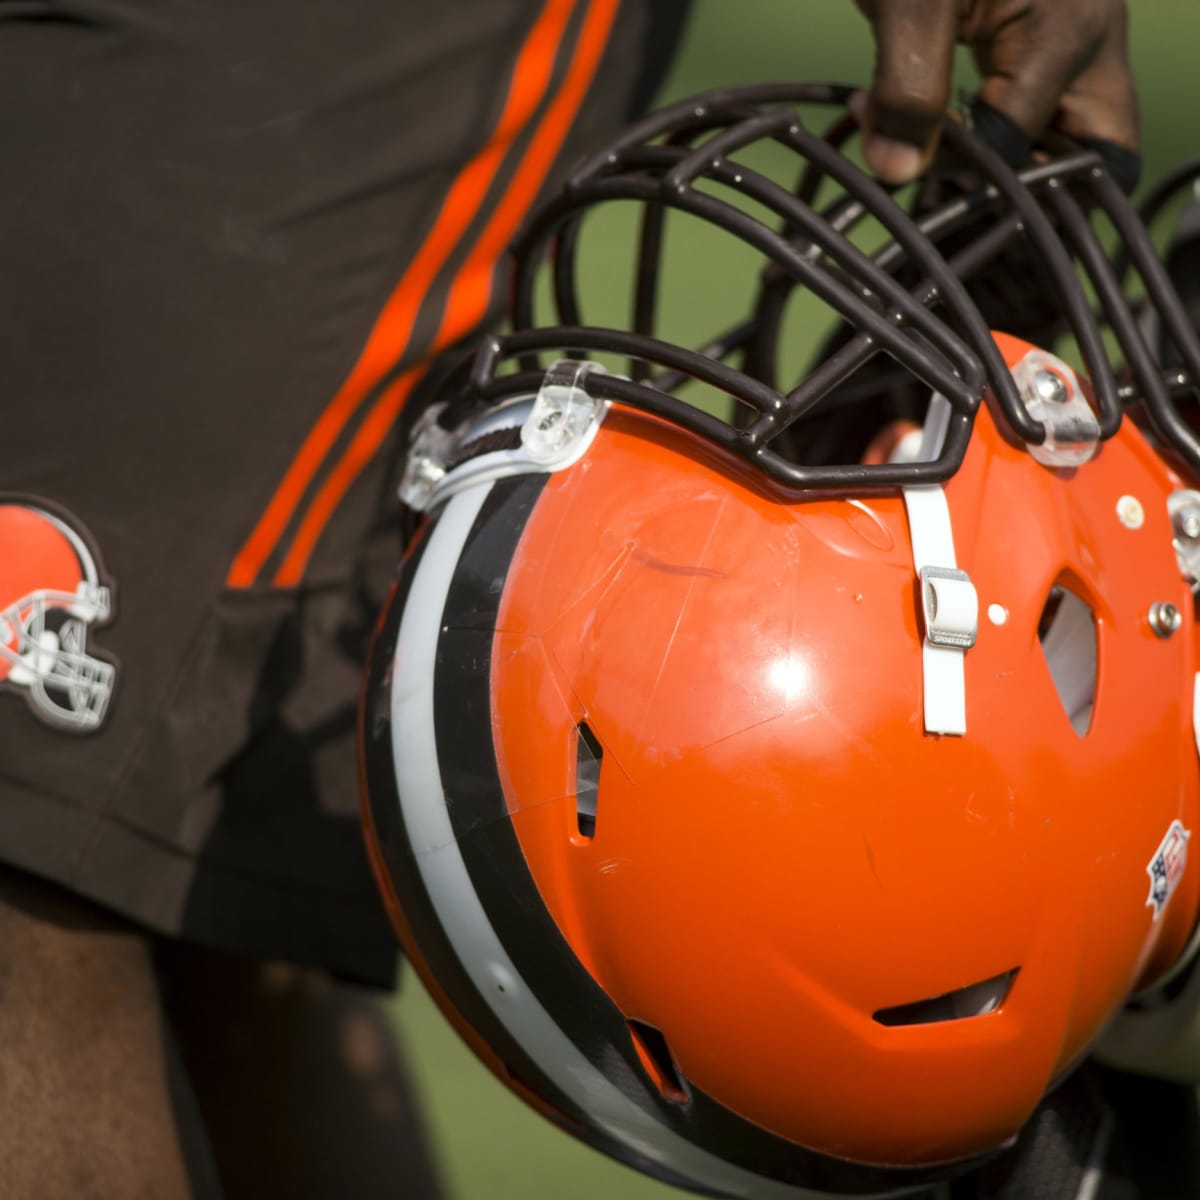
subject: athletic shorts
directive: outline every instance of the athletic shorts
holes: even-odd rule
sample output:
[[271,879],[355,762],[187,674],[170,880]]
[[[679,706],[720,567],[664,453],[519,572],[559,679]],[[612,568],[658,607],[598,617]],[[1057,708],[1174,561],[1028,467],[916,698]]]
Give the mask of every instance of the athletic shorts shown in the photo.
[[353,726],[362,665],[377,610],[399,553],[395,468],[402,426],[427,392],[436,352],[472,335],[503,298],[502,251],[525,213],[561,169],[646,102],[680,24],[682,3],[629,0],[0,0],[0,462],[0,860],[63,884],[157,932],[386,984],[394,969],[394,943],[369,876],[358,823]]

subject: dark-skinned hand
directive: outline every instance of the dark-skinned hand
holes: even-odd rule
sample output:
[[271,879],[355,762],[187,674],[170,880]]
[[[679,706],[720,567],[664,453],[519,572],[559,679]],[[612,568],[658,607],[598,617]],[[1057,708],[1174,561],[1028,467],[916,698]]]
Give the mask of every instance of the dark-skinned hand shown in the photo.
[[982,76],[979,98],[1033,140],[1051,125],[1072,137],[1112,144],[1132,153],[1138,150],[1138,107],[1127,47],[1128,16],[1124,0],[855,0],[873,25],[877,48],[874,80],[858,113],[864,127],[863,153],[870,168],[887,183],[906,183],[927,167],[933,155],[951,94],[955,45],[969,45]]

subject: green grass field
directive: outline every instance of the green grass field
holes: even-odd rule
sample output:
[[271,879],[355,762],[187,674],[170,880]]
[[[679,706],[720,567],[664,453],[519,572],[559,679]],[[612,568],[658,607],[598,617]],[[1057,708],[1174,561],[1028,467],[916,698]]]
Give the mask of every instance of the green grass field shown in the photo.
[[[408,970],[395,1014],[424,1112],[428,1134],[448,1200],[513,1200],[535,1197],[649,1199],[679,1194],[612,1163],[554,1129],[512,1097],[474,1058],[440,1016],[412,972]],[[867,26],[848,0],[698,0],[688,35],[661,97],[667,101],[706,88],[735,83],[802,78],[858,82],[869,79],[872,45]],[[1180,159],[1200,152],[1200,80],[1192,55],[1200,44],[1200,9],[1194,0],[1132,0],[1134,58],[1142,95],[1147,179],[1153,179]],[[963,63],[962,83],[970,83],[969,66]]]

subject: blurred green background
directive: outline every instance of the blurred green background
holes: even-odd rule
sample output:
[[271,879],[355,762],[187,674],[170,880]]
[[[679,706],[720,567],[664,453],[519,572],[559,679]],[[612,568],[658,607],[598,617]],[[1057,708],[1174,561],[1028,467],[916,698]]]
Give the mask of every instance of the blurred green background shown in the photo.
[[[515,1200],[532,1196],[586,1200],[619,1196],[631,1200],[664,1200],[681,1194],[613,1163],[561,1133],[525,1107],[482,1067],[441,1017],[412,971],[406,971],[401,994],[393,1006],[446,1200]],[[868,26],[849,0],[697,0],[686,36],[659,99],[666,102],[706,88],[757,81],[798,79],[867,82],[874,49]],[[1195,0],[1131,0],[1133,57],[1142,100],[1146,180],[1151,181],[1185,157],[1200,154],[1200,70],[1194,58],[1200,43],[1200,4]],[[960,71],[962,84],[969,85],[973,74],[964,58]]]

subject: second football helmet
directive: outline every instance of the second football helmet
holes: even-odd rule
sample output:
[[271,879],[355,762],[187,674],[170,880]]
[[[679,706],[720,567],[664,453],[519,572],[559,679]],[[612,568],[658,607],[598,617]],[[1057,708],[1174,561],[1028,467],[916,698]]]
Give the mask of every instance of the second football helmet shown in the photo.
[[[946,135],[954,158],[940,199],[906,211],[845,156],[847,89],[795,86],[714,93],[652,116],[582,166],[519,242],[511,332],[489,340],[416,427],[404,495],[428,517],[409,547],[378,636],[362,709],[364,810],[376,873],[406,948],[445,1012],[503,1080],[568,1131],[658,1177],[722,1196],[899,1194],[953,1174],[1007,1143],[1128,998],[1171,968],[1187,944],[1200,906],[1200,874],[1188,852],[1200,795],[1193,717],[1197,656],[1192,594],[1200,542],[1200,496],[1188,484],[1200,458],[1183,397],[1200,373],[1200,350],[1139,223],[1094,154],[1063,146],[1018,176],[962,128]],[[750,316],[697,350],[655,335],[657,265],[668,210],[682,211],[757,249],[766,259]],[[643,205],[632,330],[592,325],[581,312],[576,276],[579,221],[609,200]],[[990,327],[965,280],[1033,261],[1059,323],[1041,348]],[[821,361],[789,388],[778,381],[785,311],[799,290],[821,299],[841,319]],[[1096,211],[1118,231],[1184,369],[1158,366],[1092,224]],[[535,268],[549,250],[560,325],[535,321]],[[1081,272],[1129,368],[1112,365]],[[679,392],[691,380],[733,402],[703,409]],[[825,136],[810,132],[797,106],[836,111]],[[787,186],[764,173],[782,158]]]

